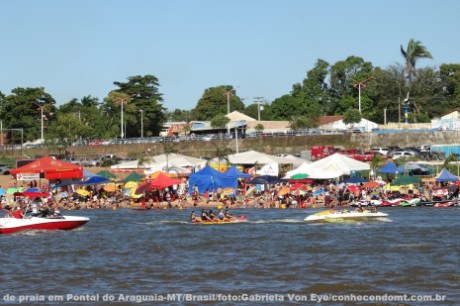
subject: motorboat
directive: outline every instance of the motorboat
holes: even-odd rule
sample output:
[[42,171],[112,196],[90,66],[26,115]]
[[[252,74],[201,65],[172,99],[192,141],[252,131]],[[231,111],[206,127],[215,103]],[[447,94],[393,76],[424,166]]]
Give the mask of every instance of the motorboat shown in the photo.
[[351,211],[345,210],[340,211],[330,210],[325,210],[327,211],[322,211],[306,217],[304,220],[307,221],[323,221],[343,219],[359,220],[363,219],[378,218],[383,218],[388,216],[388,213],[378,212],[371,212],[366,210],[362,212]]
[[26,217],[22,219],[11,217],[6,217],[0,218],[0,234],[9,234],[21,231],[36,230],[71,230],[79,227],[83,225],[89,221],[89,218],[85,217],[75,216],[60,216],[42,217]]

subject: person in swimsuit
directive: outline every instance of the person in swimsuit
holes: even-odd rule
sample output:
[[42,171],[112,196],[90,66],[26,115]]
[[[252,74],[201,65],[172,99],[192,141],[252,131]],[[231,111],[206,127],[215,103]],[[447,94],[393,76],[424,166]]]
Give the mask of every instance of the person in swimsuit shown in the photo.
[[211,221],[211,220],[206,211],[204,210],[202,210],[201,215],[201,220],[204,221]]
[[202,218],[197,217],[194,210],[193,212],[192,210],[190,217],[191,222],[196,223],[203,221],[200,219]]

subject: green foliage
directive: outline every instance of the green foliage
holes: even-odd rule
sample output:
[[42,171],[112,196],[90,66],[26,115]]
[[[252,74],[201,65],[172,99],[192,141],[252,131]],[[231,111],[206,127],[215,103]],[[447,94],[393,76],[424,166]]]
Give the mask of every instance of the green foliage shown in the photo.
[[274,100],[271,105],[271,109],[273,116],[274,120],[289,120],[293,117],[300,114],[304,114],[306,109],[305,105],[303,104],[301,99],[297,97],[290,95],[285,95],[281,97]]
[[381,154],[375,154],[371,160],[370,162],[370,166],[374,171],[374,173],[376,169],[381,167],[383,162],[383,158]]
[[211,127],[215,129],[224,129],[229,122],[230,120],[229,118],[222,114],[217,114],[212,118],[211,123]]
[[343,114],[343,121],[345,124],[349,124],[358,123],[361,121],[362,117],[358,109],[350,108]]
[[418,59],[424,58],[428,58],[432,59],[433,57],[423,44],[419,41],[415,41],[413,38],[409,40],[407,47],[405,51],[402,44],[400,48],[403,58],[404,56],[406,67],[406,71],[408,76],[409,82],[413,76],[416,76],[416,63]]
[[291,120],[290,122],[290,126],[292,130],[299,130],[303,129],[316,128],[318,125],[318,117],[310,116],[298,116],[293,118],[292,122]]
[[[131,100],[127,103],[124,115],[126,124],[126,137],[140,137],[140,114],[139,110],[143,109],[144,125],[144,130],[146,134],[158,135],[161,130],[162,126],[165,121],[165,108],[161,105],[163,100],[162,95],[159,91],[159,83],[157,78],[153,75],[137,76],[128,77],[128,82],[124,83],[120,82],[113,83],[120,88],[114,92],[126,94]],[[114,101],[110,97],[105,100],[107,109],[113,111],[114,106],[118,104],[114,104]],[[111,116],[116,123],[116,117],[120,118],[120,111],[118,107],[118,116]],[[118,119],[118,127],[120,122]]]
[[[24,141],[32,141],[41,138],[41,107],[43,110],[43,117],[44,127],[48,125],[50,121],[52,121],[56,110],[55,101],[50,94],[46,93],[43,87],[38,88],[16,88],[12,90],[12,94],[7,96],[2,99],[2,104],[1,113],[4,129],[24,129]],[[45,132],[45,139],[46,137],[46,130]]]
[[257,124],[254,128],[256,131],[257,132],[261,132],[266,128],[262,125],[264,124],[259,124],[261,123]]
[[206,89],[203,95],[198,102],[196,106],[192,111],[192,116],[198,120],[210,120],[218,114],[228,114],[228,105],[230,105],[230,112],[237,111],[243,112],[245,108],[244,104],[238,96],[232,86],[227,86],[223,85],[218,87],[214,87]]

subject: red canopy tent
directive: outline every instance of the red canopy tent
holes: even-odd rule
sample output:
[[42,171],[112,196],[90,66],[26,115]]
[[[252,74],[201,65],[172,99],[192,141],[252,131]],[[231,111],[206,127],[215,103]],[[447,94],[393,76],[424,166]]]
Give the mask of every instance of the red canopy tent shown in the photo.
[[83,168],[77,165],[52,158],[48,156],[46,156],[29,163],[25,165],[12,170],[9,172],[13,175],[22,174],[38,173],[43,174],[46,179],[58,179],[83,178]]
[[181,183],[181,180],[179,179],[175,179],[168,176],[166,174],[160,173],[150,184],[151,188],[163,189],[167,187]]

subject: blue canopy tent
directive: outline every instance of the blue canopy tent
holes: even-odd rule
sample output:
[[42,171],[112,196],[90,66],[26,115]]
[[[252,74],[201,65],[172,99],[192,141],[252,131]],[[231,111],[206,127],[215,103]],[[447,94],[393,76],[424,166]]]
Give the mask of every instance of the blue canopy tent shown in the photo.
[[356,184],[369,182],[369,180],[364,178],[353,176],[354,177],[350,177],[342,181],[343,183]]
[[230,176],[234,176],[238,178],[251,178],[251,175],[246,173],[244,173],[238,170],[236,166],[230,166],[232,167],[228,168],[226,172],[223,173]]
[[435,181],[438,182],[443,182],[452,181],[454,182],[459,181],[459,178],[451,173],[445,168],[443,168],[441,172],[436,176]]
[[391,161],[385,165],[377,170],[377,172],[381,173],[392,174],[400,173],[400,169]]
[[76,185],[93,185],[110,182],[111,181],[107,178],[101,176],[95,175],[86,180],[74,183]]
[[247,184],[255,185],[270,184],[274,184],[287,182],[287,180],[279,178],[275,176],[266,175],[262,175],[254,178],[248,181]]
[[237,178],[236,176],[230,176],[224,173],[218,171],[209,166],[207,166],[199,171],[190,175],[189,178],[189,194],[192,194],[194,185],[196,185],[198,189],[198,192],[203,193],[207,190],[211,192],[215,191],[219,188],[232,188],[237,189],[238,185]]

